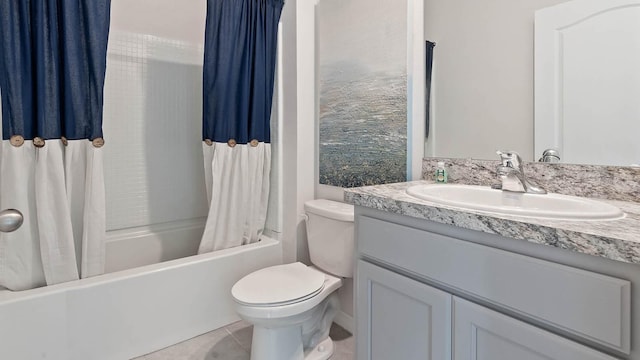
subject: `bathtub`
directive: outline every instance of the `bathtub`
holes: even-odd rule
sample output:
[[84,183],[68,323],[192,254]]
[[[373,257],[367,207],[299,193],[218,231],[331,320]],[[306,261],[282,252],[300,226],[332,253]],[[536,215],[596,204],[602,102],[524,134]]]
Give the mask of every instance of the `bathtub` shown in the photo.
[[141,229],[127,230],[109,235],[107,246],[107,274],[91,278],[19,292],[0,291],[0,359],[46,359],[61,360],[128,359],[154,351],[223,326],[238,320],[230,293],[231,286],[243,276],[260,268],[282,263],[282,250],[280,242],[265,236],[257,243],[211,253],[170,260],[180,255],[196,253],[198,234],[202,234],[202,224],[198,222]]

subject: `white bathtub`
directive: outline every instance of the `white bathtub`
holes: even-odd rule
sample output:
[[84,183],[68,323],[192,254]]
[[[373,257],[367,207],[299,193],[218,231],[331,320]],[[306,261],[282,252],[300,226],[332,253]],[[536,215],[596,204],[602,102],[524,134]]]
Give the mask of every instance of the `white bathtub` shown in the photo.
[[[252,271],[282,262],[281,242],[263,236],[263,240],[255,244],[153,264],[62,284],[19,292],[0,291],[0,359],[15,359],[92,360],[107,359],[124,360],[151,352],[234,322],[239,319],[234,311],[230,289],[237,280]],[[197,225],[186,224],[183,229],[143,229],[128,238],[122,233],[111,236],[107,246],[107,269],[115,270],[135,265],[135,261],[146,262],[174,257],[182,252],[193,250],[194,235],[198,233]]]

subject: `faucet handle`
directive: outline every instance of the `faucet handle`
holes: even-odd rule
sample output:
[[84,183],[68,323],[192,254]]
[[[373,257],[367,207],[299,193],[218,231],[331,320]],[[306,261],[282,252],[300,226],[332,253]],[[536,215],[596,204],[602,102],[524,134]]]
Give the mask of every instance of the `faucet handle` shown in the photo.
[[502,165],[502,166],[507,167],[509,167],[517,169],[522,169],[522,160],[520,156],[517,152],[513,151],[496,151],[497,154],[501,157]]

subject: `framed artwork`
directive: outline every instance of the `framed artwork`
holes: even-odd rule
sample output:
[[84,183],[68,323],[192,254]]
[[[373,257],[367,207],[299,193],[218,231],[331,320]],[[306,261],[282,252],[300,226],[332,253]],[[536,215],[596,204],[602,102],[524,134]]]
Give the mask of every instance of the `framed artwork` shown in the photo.
[[410,0],[320,0],[316,6],[316,33],[317,95],[319,130],[319,144],[318,167],[320,184],[344,188],[406,181],[408,177],[408,120],[411,110],[408,68],[409,24],[408,19]]

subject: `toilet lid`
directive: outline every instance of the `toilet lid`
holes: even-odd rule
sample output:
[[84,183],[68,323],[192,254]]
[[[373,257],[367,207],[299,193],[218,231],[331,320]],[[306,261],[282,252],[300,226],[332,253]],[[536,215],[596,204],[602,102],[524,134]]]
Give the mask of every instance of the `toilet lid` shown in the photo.
[[235,284],[232,289],[232,296],[240,303],[262,306],[269,305],[280,305],[303,300],[321,291],[323,287],[325,278],[324,274],[318,271],[312,270],[304,264],[298,262],[296,263],[273,266],[256,271],[244,277]]

